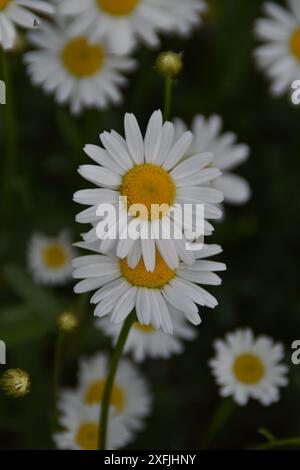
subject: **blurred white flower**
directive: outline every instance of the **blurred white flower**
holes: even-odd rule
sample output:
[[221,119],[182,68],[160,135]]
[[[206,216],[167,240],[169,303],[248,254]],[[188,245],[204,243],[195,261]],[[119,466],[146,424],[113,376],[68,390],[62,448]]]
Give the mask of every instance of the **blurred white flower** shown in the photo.
[[[189,264],[193,264],[195,258],[192,251],[186,250],[183,224],[177,223],[175,207],[182,209],[186,217],[185,209],[188,204],[192,207],[204,205],[204,235],[210,235],[214,227],[205,219],[219,219],[223,212],[215,205],[223,201],[223,193],[207,186],[221,174],[217,168],[207,168],[214,158],[212,153],[198,153],[182,161],[191,144],[193,137],[190,132],[183,133],[178,139],[174,138],[174,125],[169,122],[163,123],[162,112],[155,111],[149,121],[145,137],[143,137],[134,114],[126,114],[124,122],[126,140],[114,131],[101,133],[100,137],[104,148],[89,144],[85,148],[86,154],[98,164],[79,166],[79,174],[99,188],[79,191],[74,196],[74,200],[80,204],[92,206],[77,215],[76,222],[94,224],[93,228],[84,236],[85,241],[95,243],[98,239],[100,252],[109,253],[115,248],[117,256],[123,259],[128,258],[129,267],[135,268],[142,257],[148,272],[155,269],[156,249],[171,269],[177,269],[180,259]],[[129,236],[121,238],[108,236],[100,242],[97,227],[100,217],[96,215],[98,207],[107,203],[116,209],[117,219],[111,222],[108,231],[117,228],[116,233],[137,231],[136,238]],[[120,197],[126,197],[127,207],[122,204],[118,212]],[[133,213],[133,208],[142,206],[146,211],[139,210]],[[163,211],[153,209],[163,206]],[[169,227],[174,228],[174,233],[170,233]]]
[[[121,260],[115,256],[95,254],[80,257],[73,260],[74,271],[72,276],[76,279],[83,279],[73,288],[76,293],[88,292],[97,289],[96,293],[91,297],[91,303],[97,304],[93,315],[103,317],[109,314],[112,322],[117,324],[122,323],[134,308],[139,322],[144,325],[151,325],[157,329],[161,328],[165,333],[173,333],[173,326],[172,313],[169,307],[174,307],[194,325],[200,324],[201,320],[198,311],[198,305],[214,308],[219,304],[216,299],[198,284],[209,285],[221,285],[221,278],[214,272],[226,270],[226,266],[222,263],[205,260],[210,256],[214,256],[222,251],[218,245],[204,245],[202,249],[194,252],[197,259],[191,267],[181,263],[178,269],[170,269],[159,254],[157,253],[154,272],[147,271],[142,258],[135,268],[130,268],[126,260]],[[89,244],[83,242],[75,245],[83,248],[91,249]]]
[[61,23],[54,25],[44,23],[38,30],[28,35],[30,42],[38,48],[25,54],[24,59],[27,65],[27,69],[32,81],[35,85],[42,86],[47,93],[54,94],[57,102],[62,105],[69,102],[72,113],[78,114],[85,108],[93,108],[105,109],[110,103],[120,104],[122,100],[121,87],[128,83],[124,73],[132,71],[135,67],[135,61],[130,57],[112,55],[111,50],[102,40],[92,44],[86,35],[72,35],[66,25]]
[[72,259],[75,255],[75,251],[72,246],[70,236],[67,232],[63,232],[56,237],[51,237],[41,234],[34,234],[29,243],[28,252],[28,267],[32,274],[34,279],[37,283],[55,285],[64,284],[72,278],[72,267],[71,263]]
[[[122,360],[119,364],[114,383],[111,396],[112,416],[118,416],[125,427],[133,431],[140,430],[144,425],[144,420],[149,414],[151,410],[151,398],[148,386],[141,374],[137,369],[126,360]],[[66,403],[71,400],[79,399],[83,404],[88,405],[100,404],[102,400],[104,388],[107,376],[109,363],[105,354],[98,354],[93,357],[82,359],[80,365],[78,376],[78,385],[76,390],[66,390],[61,393],[60,403]]]
[[215,343],[216,357],[209,362],[217,383],[220,387],[220,392],[222,396],[233,396],[233,399],[240,405],[244,405],[248,403],[249,398],[254,398],[264,405],[268,405],[279,400],[279,387],[286,386],[288,383],[286,376],[288,370],[287,366],[279,363],[284,357],[282,344],[278,343],[274,343],[272,339],[265,336],[259,336],[255,339],[253,333],[250,329],[244,329],[233,332],[226,335],[225,340],[217,340]]
[[263,46],[258,47],[255,52],[255,56],[258,64],[271,81],[271,90],[274,95],[281,95],[290,90],[293,82],[299,78],[300,74],[300,4],[299,0],[288,0],[288,9],[271,2],[264,3],[264,11],[268,17],[257,20],[255,27],[255,31],[257,38],[265,42]]
[[[196,330],[192,327],[182,317],[181,313],[169,306],[169,308],[174,327],[173,334],[167,334],[160,330],[155,329],[150,325],[143,325],[136,321],[132,326],[124,348],[124,353],[131,353],[133,358],[137,362],[141,362],[147,358],[158,359],[168,359],[174,354],[179,354],[184,350],[183,340],[191,341],[196,338]],[[117,325],[105,318],[95,320],[97,328],[113,339],[114,345],[117,340],[123,324]]]
[[[187,153],[187,156],[204,152],[213,152],[214,158],[210,165],[221,170],[222,174],[211,183],[211,186],[223,192],[225,203],[238,204],[246,203],[250,196],[250,188],[245,179],[231,172],[237,166],[244,162],[249,157],[249,147],[244,144],[240,144],[236,143],[236,135],[231,132],[222,133],[222,121],[221,117],[217,115],[213,115],[206,119],[203,115],[196,115],[192,122],[191,128],[194,138],[192,144]],[[175,119],[175,128],[178,135],[187,130],[187,127],[181,119]]]
[[206,9],[206,3],[202,0],[155,0],[86,0],[82,1],[72,0],[62,0],[57,8],[60,14],[72,19],[72,31],[76,34],[89,33],[92,40],[106,39],[111,49],[116,53],[124,54],[133,50],[140,41],[151,47],[159,46],[159,33],[163,32],[170,33],[179,33],[184,35],[189,34],[193,27],[200,23],[201,15]]
[[54,8],[49,1],[31,0],[0,0],[0,45],[5,49],[11,49],[13,46],[17,37],[16,25],[21,27],[30,29],[39,27],[40,21],[37,16],[30,11],[32,10],[42,14],[52,15],[54,12]]
[[[59,420],[59,424],[64,430],[54,434],[53,438],[56,444],[59,449],[76,450],[98,450],[99,431],[100,409],[99,403],[91,406],[82,404],[79,400],[73,397],[68,400],[62,400],[59,404],[59,409],[60,413]],[[107,441],[107,450],[111,450],[118,449],[127,445],[132,436],[130,432],[122,423],[119,417],[114,415],[113,410],[111,408],[109,417]],[[101,422],[100,424],[100,433],[101,431]]]

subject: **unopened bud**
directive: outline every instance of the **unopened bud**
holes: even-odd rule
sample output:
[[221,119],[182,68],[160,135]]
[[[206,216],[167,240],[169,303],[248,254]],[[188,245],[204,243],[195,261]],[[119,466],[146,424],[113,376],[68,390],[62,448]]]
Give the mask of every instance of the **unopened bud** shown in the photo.
[[9,369],[4,372],[0,380],[0,386],[4,393],[13,397],[16,398],[22,397],[29,393],[30,389],[30,378],[28,373],[23,370],[18,368],[14,369]]
[[60,314],[57,319],[57,326],[59,330],[66,332],[70,332],[74,330],[78,325],[78,319],[76,315],[72,312],[68,311],[65,311]]

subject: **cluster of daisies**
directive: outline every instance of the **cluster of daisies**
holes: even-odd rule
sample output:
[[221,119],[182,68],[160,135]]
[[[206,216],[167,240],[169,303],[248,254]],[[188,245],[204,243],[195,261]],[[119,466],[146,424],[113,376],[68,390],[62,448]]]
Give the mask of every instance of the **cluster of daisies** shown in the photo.
[[[186,239],[181,226],[176,225],[173,208],[198,204],[204,207],[204,236],[209,237],[214,231],[214,221],[223,217],[223,203],[243,204],[249,199],[250,189],[247,182],[232,171],[249,157],[249,146],[237,143],[235,134],[222,131],[222,119],[216,115],[206,118],[197,114],[190,128],[179,119],[164,122],[161,111],[155,111],[150,118],[144,136],[134,114],[126,114],[124,118],[124,136],[113,130],[100,133],[101,145],[86,145],[85,153],[92,160],[79,168],[80,175],[95,187],[76,192],[73,200],[86,207],[76,217],[77,222],[90,226],[79,242],[72,246],[70,234],[64,232],[55,237],[37,234],[30,240],[28,266],[36,282],[59,286],[73,278],[77,280],[75,293],[92,293],[90,301],[94,305],[95,325],[115,342],[129,314],[134,311],[136,315],[124,351],[140,362],[147,358],[166,358],[183,351],[183,340],[193,340],[196,336],[193,326],[201,323],[200,313],[204,307],[215,308],[218,302],[206,287],[221,285],[220,273],[226,269],[224,263],[210,259],[222,253],[221,246]],[[16,24],[35,29],[27,36],[34,49],[24,55],[33,84],[42,86],[47,93],[55,94],[58,104],[69,104],[72,112],[78,113],[87,107],[103,108],[122,99],[121,88],[126,82],[126,74],[135,68],[136,62],[130,55],[141,41],[151,47],[157,47],[160,33],[187,35],[200,21],[206,3],[202,0],[65,0],[49,2],[34,0],[0,0],[0,44],[7,49],[12,47],[16,37]],[[245,405],[251,396],[267,406],[279,399],[279,387],[287,384],[287,367],[281,364],[283,357],[283,346],[262,335],[256,339],[250,329],[236,331],[215,343],[216,355],[209,363],[223,396],[231,396],[239,405]],[[107,357],[98,356],[81,361],[77,389],[62,391],[59,404],[61,431],[54,436],[59,448],[92,450],[98,448],[101,403],[108,372]],[[258,21],[256,28],[259,38],[269,42],[256,51],[257,59],[273,81],[273,92],[284,92],[300,70],[300,11],[298,0],[289,0],[291,13],[272,3],[266,3],[266,11],[270,18]],[[114,449],[127,445],[142,425],[151,408],[151,399],[147,385],[137,370],[126,361],[120,364],[112,392],[108,431],[108,447]],[[118,220],[108,228],[108,232],[116,230],[120,235],[131,228],[137,229],[138,237],[99,237],[99,221],[98,206],[108,203],[120,211]],[[129,209],[137,203],[149,209],[155,205],[167,207],[159,215],[148,210],[147,215],[133,212]],[[170,224],[174,226],[176,235],[168,239],[163,236]],[[125,197],[129,205],[120,208],[120,199]],[[87,251],[83,256],[75,255],[80,248]],[[41,13],[42,19],[38,18],[31,11]]]

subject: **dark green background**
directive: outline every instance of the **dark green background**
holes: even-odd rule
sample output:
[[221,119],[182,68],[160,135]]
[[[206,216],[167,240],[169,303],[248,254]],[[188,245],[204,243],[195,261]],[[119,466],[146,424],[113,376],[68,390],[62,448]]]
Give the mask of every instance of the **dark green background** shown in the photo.
[[[290,366],[290,386],[283,390],[281,402],[266,408],[252,401],[246,408],[238,408],[211,443],[210,448],[247,448],[265,442],[258,432],[258,428],[266,428],[279,437],[300,436],[300,368],[291,364],[291,342],[300,337],[299,261],[297,250],[299,235],[300,108],[291,107],[288,96],[278,100],[270,97],[267,82],[255,66],[252,53],[256,45],[253,33],[253,23],[261,14],[262,1],[257,0],[213,0],[212,14],[189,41],[163,39],[162,50],[171,49],[184,52],[184,70],[175,88],[173,113],[190,122],[195,113],[211,114],[216,112],[224,118],[225,129],[237,132],[240,141],[251,145],[251,159],[238,170],[250,182],[253,194],[250,202],[243,207],[226,208],[226,221],[217,226],[213,241],[223,245],[224,252],[219,259],[227,263],[229,269],[223,276],[223,286],[213,289],[221,305],[213,311],[202,311],[203,324],[198,328],[198,340],[186,345],[185,353],[168,361],[147,361],[140,368],[151,384],[154,398],[154,411],[131,448],[197,449],[208,431],[210,422],[221,401],[206,362],[213,355],[212,340],[239,326],[251,326],[256,334],[265,333],[286,344],[286,361]],[[27,243],[32,233],[39,230],[55,235],[62,229],[70,229],[75,241],[84,227],[74,224],[74,218],[79,209],[72,201],[72,193],[82,187],[88,187],[78,175],[75,168],[86,159],[81,149],[84,143],[97,143],[99,131],[113,128],[121,132],[124,111],[134,112],[144,127],[153,110],[162,106],[163,81],[153,68],[157,52],[141,48],[136,54],[140,67],[132,77],[123,107],[102,113],[88,112],[78,119],[71,118],[67,109],[60,109],[40,90],[32,87],[24,69],[21,55],[10,56],[13,76],[18,135],[18,159],[14,198],[2,209],[0,243],[0,338],[7,342],[7,367],[22,367],[31,374],[32,392],[25,399],[13,400],[0,393],[0,447],[4,449],[38,449],[51,447],[52,405],[51,389],[53,348],[55,340],[55,316],[64,308],[79,308],[80,299],[72,294],[72,285],[57,289],[35,287],[26,271]],[[93,327],[90,307],[85,310],[85,320],[79,333],[69,338],[64,355],[65,363],[64,384],[74,385],[77,359],[81,355],[110,349],[110,344]],[[1,157],[4,153],[3,107],[0,107]]]

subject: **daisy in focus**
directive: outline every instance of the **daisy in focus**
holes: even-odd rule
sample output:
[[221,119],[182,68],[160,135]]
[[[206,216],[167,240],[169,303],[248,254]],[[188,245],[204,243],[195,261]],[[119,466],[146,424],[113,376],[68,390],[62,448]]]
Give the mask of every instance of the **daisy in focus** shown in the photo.
[[259,67],[266,73],[271,82],[271,90],[274,95],[278,96],[283,94],[291,89],[291,85],[300,75],[300,4],[299,0],[288,0],[288,9],[282,7],[276,4],[269,2],[264,4],[264,11],[268,17],[257,20],[255,27],[255,32],[258,39],[264,41],[264,44],[256,49],[255,54]]
[[232,396],[238,405],[246,405],[249,399],[253,398],[257,400],[263,405],[268,405],[279,400],[279,388],[288,385],[288,380],[286,376],[289,367],[280,363],[284,357],[283,345],[279,343],[274,343],[272,339],[265,336],[260,336],[254,338],[253,332],[249,329],[235,331],[226,335],[225,340],[217,340],[215,343],[216,357],[209,362],[218,385],[221,387],[220,392],[223,397]]
[[151,47],[157,47],[159,43],[159,33],[177,32],[187,35],[201,20],[200,14],[206,10],[205,0],[185,0],[183,5],[181,0],[87,0],[83,1],[69,0],[62,0],[58,8],[60,14],[72,19],[72,30],[75,34],[90,33],[92,41],[105,39],[114,53],[125,54],[133,50],[141,40]]
[[[157,253],[155,268],[152,272],[147,271],[142,258],[135,268],[131,268],[126,259],[121,260],[115,256],[97,254],[82,256],[73,260],[73,277],[81,280],[74,287],[75,294],[96,290],[90,301],[96,305],[94,312],[95,317],[102,317],[109,315],[112,322],[118,324],[122,323],[135,308],[138,321],[143,325],[151,325],[156,329],[162,328],[165,333],[173,333],[172,307],[176,309],[194,325],[200,324],[201,320],[198,311],[198,305],[204,307],[215,308],[218,303],[216,299],[198,284],[209,285],[221,285],[221,278],[214,272],[223,271],[227,268],[223,263],[209,261],[205,258],[216,255],[222,251],[218,245],[205,245],[202,249],[194,252],[197,259],[191,267],[182,263],[177,269],[170,269],[161,256]],[[76,245],[89,250],[89,245],[85,243],[80,243]]]
[[[57,448],[61,449],[76,450],[98,450],[99,430],[101,434],[101,422],[99,428],[100,406],[97,404],[90,406],[82,404],[79,400],[72,399],[67,401],[62,401],[59,406],[61,414],[59,418],[59,424],[64,430],[56,433],[53,437],[56,444]],[[131,439],[131,434],[122,423],[119,417],[115,416],[112,408],[109,417],[107,449],[112,450],[126,446]]]
[[29,35],[29,41],[38,48],[25,54],[24,59],[27,65],[27,69],[33,83],[38,86],[42,86],[46,93],[54,94],[56,101],[61,105],[69,103],[72,114],[78,114],[85,108],[93,108],[104,109],[111,103],[118,105],[122,100],[121,87],[128,83],[124,73],[132,71],[135,67],[135,61],[128,57],[111,55],[111,49],[103,41],[92,44],[86,35],[77,35],[71,34],[68,28],[62,23],[54,25],[45,22],[39,29]]
[[[172,310],[171,314],[174,327],[173,334],[167,334],[160,330],[155,329],[152,325],[141,325],[138,321],[134,322],[130,330],[124,349],[124,353],[130,353],[136,362],[141,362],[148,358],[157,359],[168,359],[174,354],[178,354],[182,353],[184,348],[183,341],[191,341],[195,339],[197,335],[195,329],[188,324],[177,310],[170,307],[168,308]],[[123,324],[117,325],[105,318],[96,320],[96,325],[98,329],[111,338],[116,343]]]
[[48,1],[30,0],[0,0],[0,45],[5,49],[10,49],[12,48],[17,37],[17,31],[16,26],[30,29],[35,28],[39,25],[39,21],[37,17],[31,10],[35,11],[42,14],[52,15],[54,12],[54,7]]
[[[204,207],[204,235],[210,235],[214,228],[206,219],[219,219],[223,212],[215,205],[223,201],[223,193],[215,188],[207,187],[222,173],[216,168],[208,168],[214,157],[212,153],[207,152],[194,154],[182,161],[191,145],[193,138],[192,132],[185,132],[178,138],[174,138],[174,125],[169,122],[163,123],[162,112],[155,111],[149,121],[145,137],[143,137],[134,114],[125,114],[125,139],[114,131],[101,133],[100,137],[104,148],[94,145],[86,145],[85,152],[98,165],[83,165],[78,169],[81,176],[96,185],[98,189],[88,189],[79,191],[73,196],[76,202],[90,207],[79,214],[76,219],[78,223],[90,223],[94,226],[83,238],[90,243],[98,242],[99,251],[106,254],[115,249],[117,256],[123,259],[128,258],[128,265],[134,269],[142,258],[148,271],[154,271],[157,250],[170,269],[178,268],[180,260],[192,265],[195,259],[193,251],[186,250],[183,227],[175,219],[175,207],[181,208],[185,214],[186,206],[194,207],[198,205]],[[117,220],[113,220],[106,233],[102,237],[97,228],[97,223],[101,218],[97,216],[98,206],[108,204],[116,208]],[[127,235],[138,228],[136,238]],[[120,198],[126,199],[126,205],[120,207]],[[111,237],[110,233],[115,231],[122,236]],[[141,206],[145,209],[137,212],[132,209]],[[176,236],[170,233],[170,227],[174,229]]]
[[40,284],[59,285],[68,282],[72,277],[72,259],[75,255],[75,251],[72,246],[70,237],[68,233],[63,232],[56,237],[51,237],[41,234],[34,234],[29,243],[28,254],[28,265],[29,269],[32,274],[35,281]]
[[[250,188],[246,180],[237,175],[232,172],[237,166],[246,161],[249,155],[249,147],[244,144],[236,144],[236,134],[230,132],[222,133],[222,121],[221,117],[217,115],[213,115],[206,119],[201,115],[196,115],[191,126],[191,130],[194,136],[193,142],[186,155],[196,154],[204,152],[212,152],[214,156],[213,160],[210,164],[211,167],[215,167],[222,171],[222,175],[211,183],[213,187],[223,192],[225,203],[240,204],[246,203],[250,196]],[[181,119],[175,119],[175,128],[178,136],[187,131],[187,127]]]
[[[137,369],[127,361],[121,361],[119,365],[113,387],[111,399],[111,404],[113,408],[112,414],[119,417],[121,422],[128,428],[132,430],[137,430],[142,428],[144,419],[151,411],[151,399],[148,386]],[[69,391],[62,393],[61,398],[62,402],[66,402],[75,394],[83,404],[92,406],[101,402],[107,375],[109,363],[107,357],[101,353],[91,358],[81,360],[78,377],[78,386],[75,392]]]

